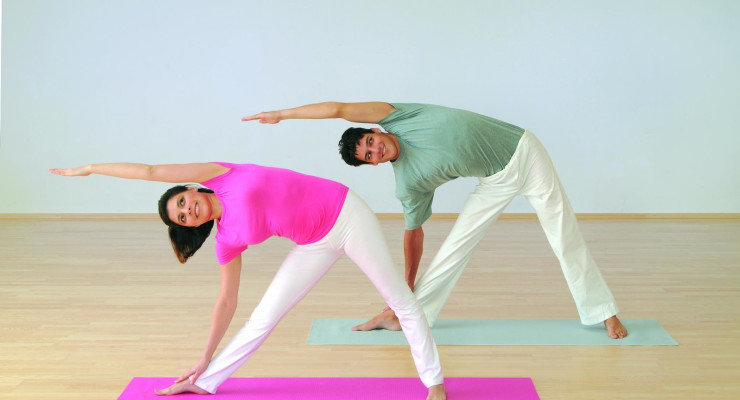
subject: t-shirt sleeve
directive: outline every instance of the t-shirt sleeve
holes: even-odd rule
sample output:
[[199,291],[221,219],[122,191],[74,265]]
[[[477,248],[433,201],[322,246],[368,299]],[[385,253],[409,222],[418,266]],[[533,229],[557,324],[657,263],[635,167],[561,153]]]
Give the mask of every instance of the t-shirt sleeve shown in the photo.
[[241,248],[228,246],[216,240],[216,247],[215,245],[216,254],[219,265],[224,265],[233,260],[237,256],[247,249],[249,246],[245,245]]
[[378,123],[387,132],[404,132],[408,127],[404,126],[409,123],[409,119],[419,115],[423,110],[425,106],[423,104],[407,103],[389,103],[396,109],[380,121]]
[[411,193],[401,198],[399,198],[403,206],[405,221],[405,229],[412,230],[419,228],[432,214],[432,201],[434,196],[434,192],[429,192],[427,193]]

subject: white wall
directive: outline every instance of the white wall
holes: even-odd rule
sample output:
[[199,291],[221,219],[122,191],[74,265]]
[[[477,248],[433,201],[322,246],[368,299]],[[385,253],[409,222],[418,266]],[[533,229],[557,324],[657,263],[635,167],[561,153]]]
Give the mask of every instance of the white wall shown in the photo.
[[[284,1],[86,0],[5,0],[2,4],[2,129],[0,133],[0,213],[155,212],[155,203],[166,184],[117,180],[104,177],[66,178],[50,175],[46,169],[98,162],[125,161],[160,163],[220,160],[280,166],[341,181],[363,196],[376,212],[401,212],[394,195],[391,166],[347,168],[335,151],[340,132],[352,124],[341,121],[287,121],[271,126],[239,122],[242,115],[326,100],[422,102],[465,108],[511,122],[535,132],[548,148],[577,212],[629,213],[740,212],[740,131],[737,117],[740,104],[740,1],[469,1],[447,2],[423,0],[350,2],[345,0]],[[474,184],[472,178],[444,185],[436,195],[434,211],[455,213]],[[513,203],[508,212],[530,212],[524,200]]]

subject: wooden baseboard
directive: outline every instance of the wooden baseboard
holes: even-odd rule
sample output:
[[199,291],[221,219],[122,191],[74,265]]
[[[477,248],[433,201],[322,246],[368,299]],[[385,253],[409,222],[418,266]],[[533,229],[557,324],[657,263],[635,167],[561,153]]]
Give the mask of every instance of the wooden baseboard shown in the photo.
[[[677,220],[722,219],[734,220],[740,218],[740,213],[579,213],[576,217],[580,220],[664,220],[673,219]],[[118,219],[133,220],[158,220],[159,216],[153,213],[28,213],[0,213],[0,220],[114,220]],[[503,213],[500,219],[511,220],[522,219],[520,220],[536,219],[536,213]],[[453,220],[457,218],[458,213],[434,213],[429,220]],[[403,213],[376,213],[377,217],[382,220],[403,220]]]
[[[576,213],[578,220],[619,220],[678,219],[696,220],[697,219],[740,219],[740,213]],[[505,213],[501,215],[500,219],[537,219],[536,213]],[[429,220],[439,220],[456,219],[458,215],[457,213],[434,213]],[[378,213],[377,217],[382,220],[387,219],[402,219],[404,214],[398,213]]]
[[624,219],[630,220],[641,219],[655,219],[659,220],[664,219],[684,219],[688,220],[699,219],[740,219],[740,213],[579,213],[576,218],[583,220],[604,220],[613,219],[617,220]]
[[124,220],[148,220],[150,219],[159,220],[158,214],[152,213],[24,213],[4,214],[0,213],[0,220],[114,220],[119,219]]

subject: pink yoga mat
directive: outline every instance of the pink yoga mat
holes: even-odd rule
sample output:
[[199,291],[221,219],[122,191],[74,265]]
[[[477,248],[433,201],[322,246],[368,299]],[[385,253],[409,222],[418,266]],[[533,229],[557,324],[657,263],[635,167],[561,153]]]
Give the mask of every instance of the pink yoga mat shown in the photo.
[[[367,400],[387,399],[392,400],[425,400],[427,391],[418,378],[230,378],[223,383],[215,396],[207,396],[208,399],[271,400]],[[481,400],[486,399],[509,400],[540,400],[530,378],[445,378],[448,400]],[[165,399],[154,394],[154,389],[166,388],[174,382],[174,378],[152,378],[134,377],[118,399],[123,400]],[[196,399],[203,400],[207,398],[194,394],[182,394],[173,399]]]

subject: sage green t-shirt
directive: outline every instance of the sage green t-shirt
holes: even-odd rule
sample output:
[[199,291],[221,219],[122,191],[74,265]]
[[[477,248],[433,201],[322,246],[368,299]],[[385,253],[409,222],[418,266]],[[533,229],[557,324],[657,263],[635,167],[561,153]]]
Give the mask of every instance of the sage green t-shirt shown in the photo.
[[507,165],[514,153],[524,130],[508,123],[468,111],[432,105],[392,103],[396,110],[379,122],[383,129],[398,137],[400,148],[399,158],[392,162],[396,181],[396,196],[403,204],[406,229],[413,230],[422,225],[432,213],[431,206],[435,190],[442,184],[459,177],[486,177],[501,171]]

